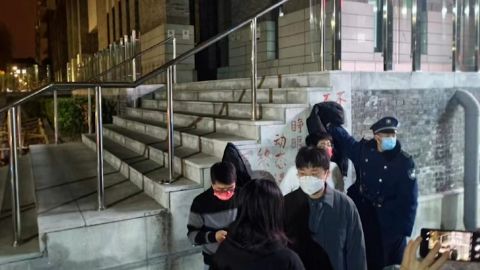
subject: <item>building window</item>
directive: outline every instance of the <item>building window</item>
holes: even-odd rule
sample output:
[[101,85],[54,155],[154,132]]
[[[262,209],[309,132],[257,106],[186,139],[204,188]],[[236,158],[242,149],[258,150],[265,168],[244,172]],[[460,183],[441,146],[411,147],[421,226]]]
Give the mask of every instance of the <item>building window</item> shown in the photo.
[[139,0],[135,0],[135,30],[139,32],[140,32],[141,28],[140,30],[140,17],[139,4]]
[[419,13],[418,11],[419,21],[419,28],[418,28],[420,32],[420,53],[426,55],[428,52],[428,18],[427,1],[419,1],[417,2]]
[[111,14],[107,13],[107,44],[110,44],[111,40],[110,33],[111,35],[110,24],[110,15]]
[[119,22],[119,33],[120,39],[123,35],[123,27],[122,10],[122,2],[121,0],[117,3],[119,4],[118,6]]
[[126,28],[127,34],[130,34],[132,29],[131,30],[130,19],[130,11],[129,13],[130,7],[130,0],[124,0],[127,2],[125,3],[126,9],[125,8],[126,16]]
[[113,38],[112,38],[114,42],[116,39],[116,30],[115,9],[116,8],[112,7],[112,12],[111,10],[112,18],[112,28]]
[[374,1],[370,2],[373,6],[374,18],[374,29],[375,33],[374,38],[375,43],[374,52],[383,52],[383,11],[382,0],[372,0]]

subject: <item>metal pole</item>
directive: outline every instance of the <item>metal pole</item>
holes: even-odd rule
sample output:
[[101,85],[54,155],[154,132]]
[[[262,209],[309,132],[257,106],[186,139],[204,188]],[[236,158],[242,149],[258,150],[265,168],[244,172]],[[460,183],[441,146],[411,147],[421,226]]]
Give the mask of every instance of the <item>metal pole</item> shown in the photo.
[[257,53],[257,18],[253,18],[251,22],[251,86],[252,106],[251,110],[252,116],[252,120],[257,120],[257,109],[256,111],[257,103],[256,97],[257,93],[257,63],[256,59]]
[[174,134],[173,111],[173,68],[171,65],[167,70],[167,114],[168,144],[168,173],[169,171],[168,179],[168,183],[172,183],[174,179]]
[[[176,57],[176,37],[174,36],[172,40],[173,48],[173,56],[172,56],[174,60]],[[173,65],[173,83],[175,84],[177,81],[177,74],[176,65]]]
[[326,4],[326,0],[321,0],[320,13],[320,71],[324,71],[325,69],[325,56],[324,58],[325,50],[325,45],[324,47],[325,39],[325,14]]
[[95,103],[96,108],[95,112],[96,128],[96,141],[97,163],[97,186],[98,206],[98,210],[100,211],[105,209],[104,179],[103,164],[103,134],[102,111],[102,95],[100,86],[95,86]]
[[480,58],[480,20],[479,16],[480,0],[476,0],[475,3],[475,51],[475,71],[477,71],[478,72],[480,68],[480,62],[479,64]]
[[92,134],[92,120],[91,118],[92,114],[91,97],[91,90],[92,89],[88,88],[88,94],[87,92],[88,98],[87,96],[88,104],[87,113],[88,113],[87,117],[88,125],[88,133],[91,134]]
[[18,140],[17,134],[16,107],[12,107],[8,113],[9,142],[10,150],[10,174],[12,205],[12,217],[14,232],[14,239],[13,246],[16,247],[20,244],[21,240],[21,223],[20,202],[19,189],[18,168],[17,147],[18,149],[17,138]]
[[458,14],[461,10],[459,12],[458,6],[459,8],[459,0],[455,0],[454,3],[454,9],[452,13],[453,26],[452,45],[452,71],[457,71],[458,67],[457,56],[458,54],[459,44],[458,40],[457,35],[459,35],[459,31],[457,31],[457,26],[459,25]]
[[383,30],[383,51],[384,71],[392,70],[392,59],[393,37],[392,33],[393,29],[393,4],[392,0],[383,0]]
[[332,70],[341,70],[341,5],[340,0],[335,0],[331,3],[333,3],[332,18],[331,25],[333,34],[332,39]]
[[411,44],[412,66],[412,71],[416,71],[420,70],[420,51],[419,47],[418,14],[418,10],[417,12],[418,5],[417,0],[413,0],[412,3],[411,29]]
[[19,147],[18,148],[20,155],[21,155],[23,147],[22,132],[22,123],[21,112],[21,108],[20,104],[17,108],[17,120],[16,118],[17,124],[18,134],[17,139],[18,137],[18,143]]
[[57,90],[54,90],[54,127],[54,132],[55,144],[58,144],[59,140],[59,134],[58,129],[59,131],[58,122],[58,103],[57,94]]

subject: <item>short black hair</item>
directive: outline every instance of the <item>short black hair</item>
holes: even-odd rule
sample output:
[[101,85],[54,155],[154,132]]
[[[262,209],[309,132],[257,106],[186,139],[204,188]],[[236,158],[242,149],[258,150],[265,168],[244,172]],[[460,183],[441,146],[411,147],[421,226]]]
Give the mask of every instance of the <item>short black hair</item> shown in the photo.
[[236,183],[237,178],[236,174],[236,170],[233,164],[229,162],[217,162],[210,168],[211,180],[212,184],[219,182],[220,183],[228,185],[235,183]]
[[308,134],[305,140],[306,146],[314,146],[316,147],[321,140],[329,140],[332,144],[333,140],[331,136],[331,135],[325,132],[318,132],[316,133]]
[[317,168],[319,167],[325,170],[328,170],[330,166],[330,160],[328,155],[325,149],[321,149],[315,146],[306,146],[301,148],[297,154],[295,162],[297,169],[310,168]]

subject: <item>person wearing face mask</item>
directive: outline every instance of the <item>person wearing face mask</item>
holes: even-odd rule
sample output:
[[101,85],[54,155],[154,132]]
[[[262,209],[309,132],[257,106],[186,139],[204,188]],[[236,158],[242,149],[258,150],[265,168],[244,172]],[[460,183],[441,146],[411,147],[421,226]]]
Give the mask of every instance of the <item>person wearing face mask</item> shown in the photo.
[[212,264],[212,257],[215,253],[220,243],[228,237],[227,227],[235,220],[237,213],[237,209],[234,202],[237,193],[236,186],[236,170],[233,164],[229,162],[217,162],[210,169],[212,186],[208,189],[194,198],[191,207],[187,227],[187,235],[190,241],[194,245],[201,245],[204,259],[205,269],[209,269]]
[[418,188],[415,173],[415,166],[412,157],[403,151],[396,135],[399,122],[395,117],[384,117],[370,127],[375,137],[370,140],[363,139],[357,142],[342,126],[334,124],[327,124],[327,129],[337,143],[336,145],[354,164],[357,176],[356,181],[348,190],[348,194],[354,201],[359,211],[365,235],[368,270],[379,270],[387,266],[401,263],[403,253],[406,246],[406,237],[411,235],[415,219],[417,206]]
[[356,207],[353,201],[345,194],[330,187],[326,182],[329,174],[330,160],[326,150],[311,146],[300,148],[295,160],[299,181],[299,188],[285,196],[286,228],[287,235],[292,241],[291,248],[298,253],[307,269],[322,269],[316,261],[317,252],[312,252],[311,240],[325,250],[334,270],[367,270],[366,262],[365,245],[361,221]]
[[[333,154],[333,150],[332,137],[328,133],[322,132],[318,132],[316,133],[310,134],[306,137],[305,141],[307,146],[312,146],[320,148],[325,149],[330,160]],[[298,172],[296,166],[291,166],[287,171],[287,172],[282,180],[279,185],[283,195],[285,195],[299,188]],[[336,163],[330,161],[329,170],[330,173],[327,178],[327,184],[331,187],[343,192],[344,190],[344,183],[343,176],[338,167]]]

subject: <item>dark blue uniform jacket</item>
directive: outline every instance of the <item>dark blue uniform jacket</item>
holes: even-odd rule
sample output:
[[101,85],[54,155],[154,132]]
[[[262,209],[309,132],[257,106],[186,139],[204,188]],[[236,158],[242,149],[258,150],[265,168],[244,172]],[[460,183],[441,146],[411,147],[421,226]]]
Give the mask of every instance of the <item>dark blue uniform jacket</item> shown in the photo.
[[[349,188],[348,194],[356,204],[361,200],[372,204],[376,211],[380,228],[382,235],[410,236],[413,228],[417,206],[418,188],[415,173],[415,167],[412,157],[402,150],[399,141],[393,150],[382,152],[377,152],[377,145],[375,139],[356,141],[343,127],[337,126],[329,126],[329,132],[336,143],[335,147],[344,153],[354,164],[357,176],[355,184]],[[370,223],[366,219],[361,222]],[[364,219],[369,217],[360,217]]]

